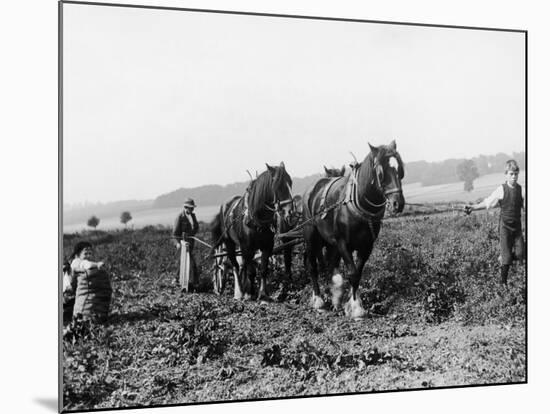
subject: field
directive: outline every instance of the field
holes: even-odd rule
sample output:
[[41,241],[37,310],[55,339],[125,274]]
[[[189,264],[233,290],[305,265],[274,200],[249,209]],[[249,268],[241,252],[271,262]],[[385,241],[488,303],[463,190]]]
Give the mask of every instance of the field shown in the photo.
[[[286,289],[282,289],[282,269],[275,267],[269,286],[273,303],[262,303],[232,300],[231,288],[220,297],[211,293],[210,271],[212,262],[205,247],[198,245],[196,255],[201,272],[200,293],[181,294],[173,281],[176,271],[176,252],[169,239],[170,229],[157,226],[134,230],[64,234],[64,252],[66,256],[77,241],[86,238],[96,244],[96,256],[107,263],[114,291],[110,319],[105,325],[89,326],[79,321],[72,324],[63,338],[63,407],[68,410],[248,399],[501,383],[526,381],[526,277],[524,265],[515,264],[511,270],[509,287],[505,289],[498,284],[498,216],[493,213],[479,212],[468,217],[456,213],[434,214],[414,214],[384,221],[380,237],[363,274],[361,293],[369,317],[359,322],[352,321],[339,312],[316,313],[308,304],[311,294],[299,249],[295,257],[292,280]],[[211,236],[204,224],[199,238],[209,241]],[[327,277],[322,280],[328,297]]]

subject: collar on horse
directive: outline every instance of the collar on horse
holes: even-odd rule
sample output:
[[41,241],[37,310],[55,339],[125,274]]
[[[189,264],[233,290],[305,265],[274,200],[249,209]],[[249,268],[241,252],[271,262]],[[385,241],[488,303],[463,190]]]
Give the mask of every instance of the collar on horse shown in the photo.
[[346,190],[343,204],[347,206],[354,216],[369,222],[373,220],[380,221],[384,214],[385,210],[386,200],[384,199],[383,203],[378,204],[371,202],[366,196],[362,198],[371,206],[378,210],[373,212],[364,208],[360,205],[358,193],[358,173],[359,169],[357,164],[350,175],[346,186]]
[[334,177],[329,180],[326,184],[322,193],[321,196],[319,204],[320,212],[320,218],[323,219],[327,214],[330,208],[326,206],[326,198],[331,187],[338,181],[344,178],[343,176],[338,176],[340,177]]

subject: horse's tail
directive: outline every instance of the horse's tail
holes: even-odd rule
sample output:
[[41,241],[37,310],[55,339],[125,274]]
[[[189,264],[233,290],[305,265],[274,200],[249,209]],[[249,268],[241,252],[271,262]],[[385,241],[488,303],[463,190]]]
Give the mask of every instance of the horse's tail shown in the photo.
[[210,225],[213,244],[211,250],[211,254],[214,254],[215,249],[222,243],[223,225],[222,227],[223,221],[223,212],[221,207],[220,210],[215,216]]

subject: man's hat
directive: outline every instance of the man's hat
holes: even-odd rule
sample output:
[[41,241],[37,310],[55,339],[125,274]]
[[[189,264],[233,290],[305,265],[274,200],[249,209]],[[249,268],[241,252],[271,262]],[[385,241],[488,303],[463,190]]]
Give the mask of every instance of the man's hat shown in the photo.
[[183,207],[195,208],[196,206],[194,200],[191,198],[189,198],[184,202]]

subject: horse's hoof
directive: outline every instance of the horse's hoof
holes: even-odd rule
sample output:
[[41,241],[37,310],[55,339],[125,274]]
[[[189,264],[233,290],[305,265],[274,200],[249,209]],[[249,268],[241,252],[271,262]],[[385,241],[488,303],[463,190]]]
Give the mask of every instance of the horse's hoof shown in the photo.
[[252,300],[252,296],[250,294],[246,293],[245,292],[243,299],[246,301],[250,301]]
[[321,297],[317,296],[313,296],[311,300],[311,306],[316,310],[318,310],[326,308],[326,305],[324,301]]
[[273,299],[267,296],[263,295],[259,297],[258,300],[260,303],[265,304],[272,303],[273,301]]
[[363,320],[366,316],[366,312],[364,309],[351,306],[348,302],[344,308],[344,314],[354,320],[357,321]]

